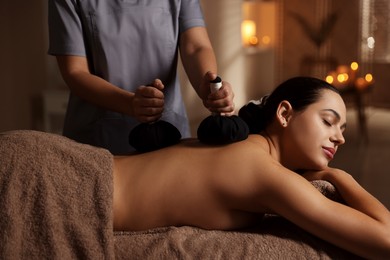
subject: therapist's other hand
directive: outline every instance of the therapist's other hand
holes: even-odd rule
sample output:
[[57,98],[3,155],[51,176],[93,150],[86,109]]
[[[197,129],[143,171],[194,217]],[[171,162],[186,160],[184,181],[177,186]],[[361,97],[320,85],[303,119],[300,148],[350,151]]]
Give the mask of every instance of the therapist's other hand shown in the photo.
[[211,72],[207,72],[204,77],[202,83],[201,90],[209,89],[206,99],[203,99],[203,103],[206,108],[210,111],[222,115],[229,116],[234,114],[235,105],[233,100],[234,98],[234,93],[230,84],[226,81],[222,81],[222,87],[217,91],[213,93],[210,92],[210,81],[214,80],[217,76],[216,74]]
[[164,94],[163,92],[164,86],[161,80],[155,79],[151,85],[143,85],[139,87],[135,92],[132,105],[133,107],[133,116],[139,121],[143,123],[152,122],[156,121],[161,118],[164,107]]

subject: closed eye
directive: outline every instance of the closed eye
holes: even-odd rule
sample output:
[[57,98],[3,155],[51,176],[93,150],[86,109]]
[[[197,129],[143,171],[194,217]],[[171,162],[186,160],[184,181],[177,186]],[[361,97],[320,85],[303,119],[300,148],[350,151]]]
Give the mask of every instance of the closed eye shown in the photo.
[[323,120],[323,123],[328,126],[332,126],[333,125],[326,120]]

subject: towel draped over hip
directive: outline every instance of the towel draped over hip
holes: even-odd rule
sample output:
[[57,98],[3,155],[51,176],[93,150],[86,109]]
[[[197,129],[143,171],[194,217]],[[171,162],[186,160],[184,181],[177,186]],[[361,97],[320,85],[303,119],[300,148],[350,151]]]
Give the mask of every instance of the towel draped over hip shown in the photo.
[[114,259],[114,253],[112,210],[113,182],[112,174],[113,156],[106,150],[74,142],[67,138],[57,135],[34,131],[18,130],[0,134],[0,259],[97,259]]

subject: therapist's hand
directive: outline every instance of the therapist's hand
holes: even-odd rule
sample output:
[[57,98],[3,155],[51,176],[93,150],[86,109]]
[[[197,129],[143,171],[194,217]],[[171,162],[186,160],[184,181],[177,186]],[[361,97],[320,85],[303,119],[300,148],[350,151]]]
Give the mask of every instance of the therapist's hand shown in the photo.
[[[217,92],[211,93],[209,89],[206,99],[203,99],[204,106],[212,112],[217,113],[223,115],[229,116],[234,114],[235,105],[233,100],[234,98],[234,94],[231,85],[227,81],[222,81],[222,86]],[[201,89],[204,90],[210,88],[210,81],[214,80],[218,76],[214,73],[209,72],[205,74],[203,79]]]
[[163,92],[164,86],[160,79],[156,79],[151,85],[143,85],[139,87],[136,91],[133,99],[132,106],[133,116],[139,121],[143,123],[148,122],[152,122],[156,121],[161,118],[164,107],[164,94]]

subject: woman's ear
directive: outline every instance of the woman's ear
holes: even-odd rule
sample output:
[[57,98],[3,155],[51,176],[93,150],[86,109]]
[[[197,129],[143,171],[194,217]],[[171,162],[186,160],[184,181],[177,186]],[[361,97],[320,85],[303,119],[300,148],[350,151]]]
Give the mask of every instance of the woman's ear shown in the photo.
[[293,109],[289,101],[284,100],[279,104],[276,112],[277,120],[281,126],[286,127],[288,124],[288,122],[292,115],[293,111]]

